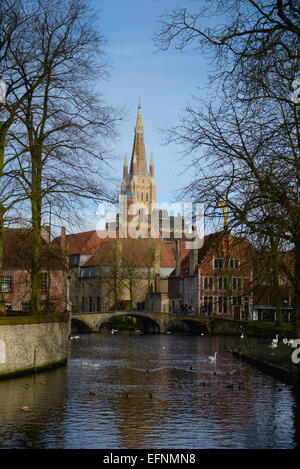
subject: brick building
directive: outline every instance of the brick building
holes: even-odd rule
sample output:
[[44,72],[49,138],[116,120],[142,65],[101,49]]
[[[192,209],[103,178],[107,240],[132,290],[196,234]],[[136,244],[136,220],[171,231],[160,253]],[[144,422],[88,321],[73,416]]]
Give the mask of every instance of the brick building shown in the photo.
[[226,234],[222,231],[205,236],[202,248],[190,250],[180,265],[177,261],[177,267],[169,277],[169,298],[171,310],[182,309],[187,305],[197,314],[212,316],[217,315],[227,318],[233,318],[238,319],[252,316],[253,308],[253,293],[251,289],[252,270],[251,255],[254,251],[252,245],[245,239]]
[[[2,282],[2,297],[5,304],[5,309],[7,312],[30,312],[30,307],[31,285],[30,278],[32,243],[32,234],[31,230],[22,228],[5,228],[3,238],[3,259]],[[42,232],[43,236],[41,240],[42,246],[41,272],[42,278],[41,287],[42,309],[50,309],[56,311],[64,311],[66,308],[66,296],[67,292],[66,279],[66,265],[64,261],[64,252],[65,232],[62,228],[61,244],[54,246],[50,243],[50,237],[49,230],[43,228]]]

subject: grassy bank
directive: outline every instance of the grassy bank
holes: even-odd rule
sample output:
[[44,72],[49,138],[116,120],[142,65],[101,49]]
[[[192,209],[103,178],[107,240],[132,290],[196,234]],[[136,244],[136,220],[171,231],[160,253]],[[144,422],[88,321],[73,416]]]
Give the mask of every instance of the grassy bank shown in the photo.
[[57,314],[38,315],[12,316],[0,316],[0,325],[9,325],[30,324],[34,324],[54,322],[67,322],[69,318],[69,313],[61,313]]

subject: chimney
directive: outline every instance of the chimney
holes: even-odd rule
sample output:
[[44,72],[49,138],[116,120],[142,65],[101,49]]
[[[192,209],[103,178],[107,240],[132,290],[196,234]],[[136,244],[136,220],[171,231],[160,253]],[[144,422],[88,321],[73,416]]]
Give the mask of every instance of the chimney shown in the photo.
[[181,246],[180,241],[176,240],[176,265],[175,276],[178,277],[180,276],[181,266]]
[[189,256],[189,275],[194,275],[197,267],[198,267],[198,249],[190,249]]
[[65,250],[66,248],[66,229],[65,227],[61,227],[61,233],[60,246],[62,250]]
[[51,231],[50,225],[45,225],[41,227],[41,236],[43,240],[47,243],[50,243],[50,229]]

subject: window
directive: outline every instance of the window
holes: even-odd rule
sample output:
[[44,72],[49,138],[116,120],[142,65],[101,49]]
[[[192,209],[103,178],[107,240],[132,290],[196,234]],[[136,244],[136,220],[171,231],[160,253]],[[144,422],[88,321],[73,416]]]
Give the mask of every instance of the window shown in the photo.
[[205,312],[209,314],[213,313],[212,312],[213,306],[213,297],[211,296],[204,296],[204,312]]
[[42,279],[41,294],[44,295],[47,293],[47,273],[42,273]]
[[231,258],[233,259],[229,259],[229,267],[232,269],[239,269],[240,267],[240,260],[238,259]]
[[89,312],[93,312],[93,304],[92,297],[89,297]]
[[148,193],[146,193],[146,201],[148,201]]
[[222,258],[215,258],[214,261],[214,269],[223,269],[224,267],[224,259]]
[[31,307],[30,302],[22,302],[21,305],[21,309],[23,312],[27,312],[31,310]]
[[84,312],[85,306],[85,299],[83,296],[81,299],[81,312]]
[[219,313],[222,314],[227,314],[228,310],[227,305],[227,297],[219,296],[218,299],[218,303]]
[[11,303],[5,303],[5,311],[11,311],[12,310],[12,306]]
[[218,289],[219,291],[226,290],[227,286],[227,278],[221,277],[219,278],[218,279]]
[[233,290],[241,290],[242,288],[242,278],[234,278],[233,276],[232,281],[232,286]]
[[213,277],[204,277],[203,282],[203,286],[204,290],[213,290]]
[[2,276],[2,293],[12,293],[12,276]]
[[97,311],[99,312],[101,309],[100,297],[97,297]]
[[236,296],[238,297],[233,297],[232,299],[232,303],[234,306],[238,306],[241,305],[241,296]]

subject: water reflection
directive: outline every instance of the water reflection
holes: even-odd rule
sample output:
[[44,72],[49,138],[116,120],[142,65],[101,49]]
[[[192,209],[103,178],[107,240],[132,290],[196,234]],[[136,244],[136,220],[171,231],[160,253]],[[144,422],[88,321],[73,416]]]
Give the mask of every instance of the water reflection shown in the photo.
[[[73,341],[71,359],[66,367],[34,376],[0,382],[0,448],[254,448],[299,448],[300,435],[299,430],[299,398],[293,386],[285,384],[234,358],[227,352],[227,348],[240,340],[236,337],[167,335],[156,336],[121,334],[93,335],[80,335],[80,340]],[[216,364],[211,364],[207,358],[218,351]],[[21,411],[20,406],[28,406],[28,411]]]

